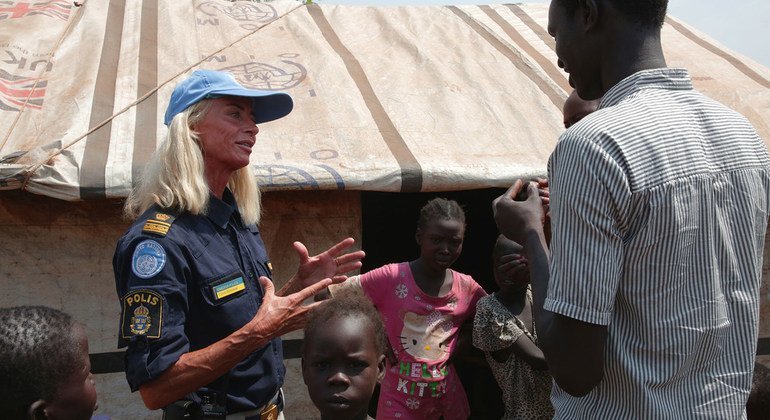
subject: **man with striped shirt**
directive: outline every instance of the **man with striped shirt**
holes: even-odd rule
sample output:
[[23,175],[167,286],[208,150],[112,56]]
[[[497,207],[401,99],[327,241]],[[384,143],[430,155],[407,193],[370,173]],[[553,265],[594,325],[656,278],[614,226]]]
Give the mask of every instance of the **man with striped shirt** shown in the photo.
[[536,185],[519,180],[494,203],[495,218],[502,233],[525,247],[532,277],[536,323],[541,346],[556,384],[551,397],[558,419],[744,418],[757,340],[762,257],[770,203],[770,162],[765,145],[747,119],[693,90],[687,70],[667,68],[660,42],[667,0],[551,0],[548,31],[555,37],[559,65],[570,74],[570,83],[584,100],[602,98],[599,109],[563,133],[549,161],[550,207],[553,234],[549,250],[542,231],[543,212]]

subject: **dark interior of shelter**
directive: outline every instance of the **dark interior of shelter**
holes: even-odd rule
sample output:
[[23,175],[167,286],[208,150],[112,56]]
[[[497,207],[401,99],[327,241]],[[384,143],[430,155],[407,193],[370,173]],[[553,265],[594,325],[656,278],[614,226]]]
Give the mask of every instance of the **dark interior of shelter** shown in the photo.
[[[362,213],[362,248],[367,254],[363,262],[362,273],[389,263],[408,261],[417,259],[419,250],[415,240],[416,225],[421,207],[435,196],[456,200],[463,207],[466,217],[466,230],[462,253],[453,267],[457,271],[470,274],[489,294],[497,290],[492,274],[492,251],[498,232],[492,216],[492,201],[506,190],[492,188],[475,190],[431,193],[396,193],[364,192],[361,197]],[[504,411],[500,390],[481,352],[476,349],[466,349],[470,351],[457,354],[453,362],[463,383],[471,408],[471,419],[502,418]],[[369,412],[375,415],[376,401],[374,397]]]
[[456,270],[470,275],[489,292],[496,290],[492,274],[491,252],[498,233],[492,215],[492,201],[503,193],[506,189],[493,188],[476,190],[427,193],[397,193],[363,192],[361,197],[362,213],[362,248],[366,253],[361,272],[365,272],[389,263],[415,260],[418,256],[419,250],[415,240],[416,225],[421,207],[434,197],[441,197],[457,201],[464,210],[466,217],[466,230],[462,253],[452,268]]

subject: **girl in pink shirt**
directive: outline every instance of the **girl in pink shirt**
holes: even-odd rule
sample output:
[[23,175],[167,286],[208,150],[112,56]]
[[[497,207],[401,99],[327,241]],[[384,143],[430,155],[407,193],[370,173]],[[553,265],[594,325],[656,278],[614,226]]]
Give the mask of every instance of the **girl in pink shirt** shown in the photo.
[[477,301],[486,294],[472,277],[449,269],[461,253],[465,228],[465,214],[456,201],[437,198],[427,203],[421,210],[415,239],[420,247],[420,257],[413,261],[386,265],[351,280],[360,286],[382,315],[388,337],[394,356],[387,361],[385,377],[382,383],[377,411],[377,418],[392,419],[467,419],[470,412],[465,392],[449,359],[456,346],[459,328],[464,321],[474,316]]

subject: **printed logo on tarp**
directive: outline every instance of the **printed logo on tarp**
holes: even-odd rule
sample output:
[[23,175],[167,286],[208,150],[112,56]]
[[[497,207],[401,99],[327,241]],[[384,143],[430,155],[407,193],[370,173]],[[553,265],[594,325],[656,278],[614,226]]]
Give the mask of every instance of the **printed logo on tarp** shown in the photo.
[[[319,180],[311,173],[300,167],[285,165],[272,164],[270,165],[258,165],[252,166],[260,188],[267,190],[284,190],[288,189],[311,190],[319,190],[321,187],[320,182],[328,183],[333,182],[336,186],[338,190],[344,190],[345,186],[345,182],[341,174],[329,165],[320,164],[312,165],[326,171],[331,176],[323,176],[323,173],[316,171],[320,178]],[[334,152],[334,156],[339,156],[334,150],[330,152]],[[281,159],[277,155],[276,158]]]
[[197,25],[219,25],[219,18],[224,15],[238,22],[240,27],[247,30],[256,30],[265,23],[273,20],[277,18],[277,11],[270,5],[262,3],[254,3],[240,2],[228,4],[207,1],[199,4],[197,8],[200,14],[196,19]]
[[70,14],[72,7],[72,2],[61,0],[52,0],[50,1],[27,2],[21,1],[17,2],[11,1],[0,1],[0,20],[11,19],[16,19],[34,15],[41,15],[63,20],[67,20]]
[[[231,73],[243,86],[261,90],[277,91],[290,89],[300,84],[307,77],[307,70],[300,64],[294,61],[288,60],[281,60],[274,64],[270,64],[258,62],[250,62],[219,69]],[[296,58],[297,54],[283,54],[281,58]]]
[[19,76],[11,74],[0,68],[0,110],[19,112],[26,101],[27,108],[38,109],[42,107],[45,91],[47,84],[47,80],[43,79],[39,80],[35,86],[35,78]]
[[42,107],[48,81],[47,73],[51,71],[53,64],[48,60],[46,55],[33,52],[17,45],[9,44],[0,44],[0,83],[0,110],[19,112],[25,104],[27,109],[38,109]]

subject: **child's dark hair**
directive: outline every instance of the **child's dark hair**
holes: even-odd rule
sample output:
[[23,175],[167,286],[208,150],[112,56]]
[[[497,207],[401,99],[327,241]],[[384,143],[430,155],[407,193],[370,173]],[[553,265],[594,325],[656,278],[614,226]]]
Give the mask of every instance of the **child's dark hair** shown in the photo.
[[501,256],[510,254],[510,251],[516,251],[519,253],[523,252],[523,250],[519,244],[515,242],[500,234],[497,238],[492,253],[493,263],[495,263]]
[[68,315],[55,309],[41,306],[21,306],[0,309],[0,379],[0,409],[4,418],[24,418],[29,406],[38,399],[51,399],[62,382],[78,369],[83,367],[77,341],[72,331],[74,320]]
[[465,214],[461,206],[456,201],[438,197],[429,201],[421,208],[417,226],[420,229],[424,229],[427,225],[430,222],[438,220],[456,220],[465,225]]
[[770,369],[759,363],[755,362],[751,389],[746,406],[747,416],[748,420],[753,420],[766,419],[770,409]]
[[332,298],[325,301],[309,313],[307,322],[304,330],[305,334],[305,340],[303,340],[302,353],[304,354],[308,337],[316,330],[323,328],[323,324],[334,318],[350,317],[367,321],[371,325],[373,333],[377,352],[385,355],[387,344],[384,327],[380,314],[370,300],[358,289],[351,287],[347,287],[335,292]]

